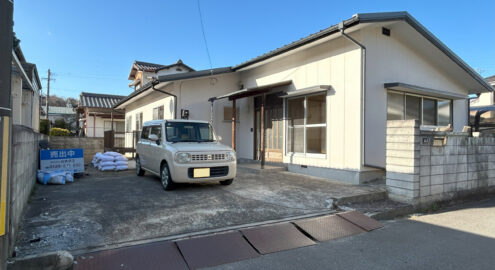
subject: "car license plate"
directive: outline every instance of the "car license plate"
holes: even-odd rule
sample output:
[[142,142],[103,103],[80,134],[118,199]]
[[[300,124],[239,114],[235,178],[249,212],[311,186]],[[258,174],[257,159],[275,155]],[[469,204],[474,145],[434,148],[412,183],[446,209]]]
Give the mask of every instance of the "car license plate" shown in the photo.
[[210,168],[195,168],[193,172],[193,174],[194,178],[198,178],[209,177],[210,175]]

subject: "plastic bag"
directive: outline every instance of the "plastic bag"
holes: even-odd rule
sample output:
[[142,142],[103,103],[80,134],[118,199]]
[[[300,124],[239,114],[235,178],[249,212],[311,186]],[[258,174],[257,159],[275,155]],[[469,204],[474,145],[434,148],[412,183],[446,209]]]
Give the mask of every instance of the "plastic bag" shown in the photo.
[[37,178],[40,183],[45,185],[48,184],[65,184],[67,180],[68,181],[73,182],[73,171],[55,170],[57,171],[43,171],[39,170],[37,174]]
[[37,174],[37,178],[38,182],[44,185],[46,185],[48,182],[50,178],[50,175],[47,173],[43,171],[39,170]]
[[116,166],[116,168],[117,171],[127,170],[128,168],[128,166],[126,165],[120,165]]
[[115,157],[120,156],[121,156],[121,154],[116,152],[110,151],[106,152],[105,151],[104,155],[107,155]]
[[98,169],[101,171],[108,171],[115,170],[116,166],[115,168],[115,165],[111,165],[113,166],[102,166]]
[[116,164],[115,165],[114,161],[103,161],[99,163],[100,167],[111,166],[115,166]]
[[114,161],[115,157],[114,156],[103,154],[105,155],[101,155],[99,159],[101,161]]
[[65,177],[65,181],[68,182],[72,183],[73,181],[74,183],[74,175],[73,171],[66,171]]
[[116,161],[114,162],[116,166],[128,166],[128,161]]
[[115,159],[115,161],[126,161],[127,163],[128,160],[125,156],[121,155],[120,156],[116,156]]
[[56,175],[51,177],[49,183],[52,184],[62,184],[62,185],[66,183],[65,175]]

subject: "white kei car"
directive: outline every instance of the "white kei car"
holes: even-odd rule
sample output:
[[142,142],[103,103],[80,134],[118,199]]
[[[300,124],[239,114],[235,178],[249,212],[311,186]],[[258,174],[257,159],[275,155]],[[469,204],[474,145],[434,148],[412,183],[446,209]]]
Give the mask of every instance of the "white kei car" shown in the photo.
[[174,188],[176,183],[190,183],[219,182],[223,185],[231,185],[236,175],[236,153],[232,148],[220,143],[211,125],[205,121],[183,120],[153,120],[144,123],[140,137],[136,147],[136,172],[138,176],[144,176],[145,170],[160,177],[162,185],[165,190],[170,190]]

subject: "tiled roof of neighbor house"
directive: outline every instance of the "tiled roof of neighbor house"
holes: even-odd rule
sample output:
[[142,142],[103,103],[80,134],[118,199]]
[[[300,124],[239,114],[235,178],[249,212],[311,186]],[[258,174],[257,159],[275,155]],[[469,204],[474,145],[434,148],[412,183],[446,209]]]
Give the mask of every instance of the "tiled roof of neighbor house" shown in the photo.
[[103,108],[111,108],[121,100],[125,98],[126,96],[115,95],[101,94],[95,93],[81,92],[79,100],[79,105],[80,107]]
[[[49,114],[74,114],[76,113],[73,108],[69,107],[61,106],[49,106]],[[46,106],[42,106],[43,112],[46,113]]]
[[134,61],[129,76],[129,80],[133,80],[133,76],[135,76],[137,70],[138,71],[153,72],[157,72],[161,70],[166,69],[177,66],[181,66],[190,71],[190,72],[195,71],[194,69],[183,63],[181,59],[180,58],[177,62],[169,65],[165,65],[146,62],[140,61]]
[[134,63],[135,67],[139,70],[146,71],[155,71],[160,68],[164,66],[160,64],[158,64],[150,63],[136,60]]
[[485,78],[485,79],[488,83],[493,84],[495,84],[495,75],[492,76],[488,77]]

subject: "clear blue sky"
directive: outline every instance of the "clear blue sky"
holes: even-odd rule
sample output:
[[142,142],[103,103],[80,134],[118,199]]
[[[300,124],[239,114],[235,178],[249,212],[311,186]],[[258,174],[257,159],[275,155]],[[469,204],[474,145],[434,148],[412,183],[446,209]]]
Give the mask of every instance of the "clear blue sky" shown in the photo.
[[[77,97],[81,91],[126,95],[131,92],[127,78],[132,62],[138,60],[164,64],[170,64],[180,59],[197,70],[210,68],[202,36],[196,0],[162,1],[87,0],[83,1],[51,0],[38,1],[28,0],[14,0],[14,30],[21,41],[21,46],[28,61],[36,63],[41,77],[45,77],[48,67],[55,75],[51,93],[66,97]],[[484,77],[495,75],[495,1],[431,1],[327,1],[279,1],[257,0],[243,1],[221,0],[201,0],[205,29],[212,60],[213,67],[232,66],[349,18],[354,14],[363,12],[408,11],[449,47]],[[43,81],[43,91],[46,91],[46,81]]]

